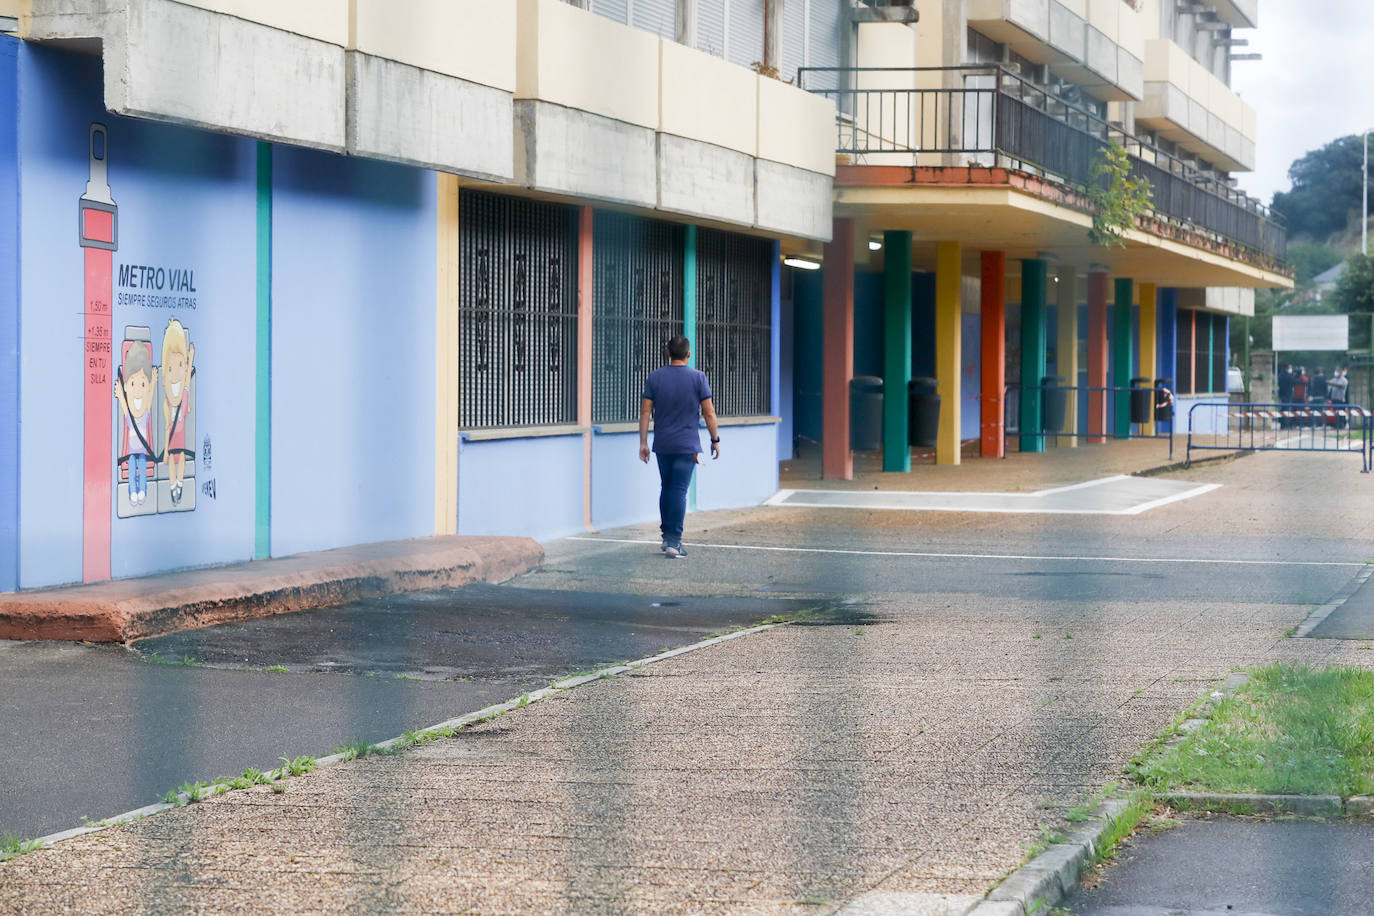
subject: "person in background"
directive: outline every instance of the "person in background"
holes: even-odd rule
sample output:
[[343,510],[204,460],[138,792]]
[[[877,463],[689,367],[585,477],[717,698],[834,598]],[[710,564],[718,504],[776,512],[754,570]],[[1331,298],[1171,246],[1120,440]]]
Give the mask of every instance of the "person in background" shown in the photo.
[[[1327,383],[1328,395],[1331,404],[1342,407],[1347,403],[1349,381],[1346,374],[1346,368],[1342,366],[1335,369],[1333,376]],[[1347,421],[1346,411],[1338,410],[1335,420],[1337,428],[1344,428]]]
[[641,461],[647,463],[651,453],[648,437],[649,420],[653,418],[654,434],[652,452],[656,455],[661,479],[660,508],[662,542],[660,550],[669,558],[686,558],[682,540],[688,490],[701,447],[699,432],[700,421],[704,418],[710,437],[710,450],[713,460],[720,457],[720,441],[710,385],[705,374],[689,366],[690,343],[685,336],[671,338],[665,348],[669,363],[649,374],[643,388],[639,425]]
[[1317,366],[1309,383],[1308,398],[1310,403],[1325,404],[1327,400],[1328,390],[1328,383],[1322,367]]

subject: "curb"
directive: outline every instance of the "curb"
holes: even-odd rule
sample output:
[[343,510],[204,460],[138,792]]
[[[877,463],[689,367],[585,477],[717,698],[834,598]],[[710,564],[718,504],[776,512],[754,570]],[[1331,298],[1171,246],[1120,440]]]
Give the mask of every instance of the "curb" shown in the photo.
[[481,581],[500,582],[540,566],[544,549],[530,538],[509,537],[441,536],[363,545],[149,577],[20,592],[0,595],[0,639],[81,641],[117,643],[211,625],[333,605],[392,594],[466,585]]
[[1289,638],[1305,638],[1334,612],[1344,605],[1354,594],[1374,573],[1374,564],[1356,574],[1353,580],[1326,603],[1310,613]]
[[[786,623],[766,623],[717,636],[641,659],[562,679],[536,691],[415,731],[420,734],[445,729],[457,729],[480,723],[505,713],[592,682],[626,673],[694,651],[707,648],[728,641],[786,625]],[[33,852],[57,843],[185,806],[193,800],[187,792],[177,795],[176,803],[160,802],[109,817],[91,825],[76,827],[33,839]],[[332,766],[360,758],[340,753],[315,759],[313,770]],[[229,786],[215,785],[203,789],[194,801],[201,801],[232,790]],[[370,745],[384,752],[406,742],[406,736],[402,735]],[[0,868],[6,860],[0,857]]]
[[1105,801],[1097,808],[1089,821],[1078,828],[1063,842],[1055,844],[1013,872],[988,894],[986,898],[967,912],[966,916],[1019,916],[1047,912],[1077,888],[1083,874],[1103,847],[1103,838],[1130,813],[1131,804],[1127,799],[1113,798]]

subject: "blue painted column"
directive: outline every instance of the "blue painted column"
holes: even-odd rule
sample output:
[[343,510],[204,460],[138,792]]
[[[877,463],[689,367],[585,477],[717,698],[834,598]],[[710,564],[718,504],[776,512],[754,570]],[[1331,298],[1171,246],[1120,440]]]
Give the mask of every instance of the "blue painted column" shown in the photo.
[[271,350],[272,330],[271,317],[272,282],[272,179],[273,146],[260,141],[257,145],[256,272],[256,396],[255,465],[255,559],[270,557],[271,537]]
[[773,240],[771,248],[770,295],[770,371],[769,388],[770,392],[769,413],[776,416],[782,409],[782,344],[781,283],[781,261],[780,240]]
[[911,252],[912,234],[908,231],[885,231],[884,238],[883,378],[884,382],[883,430],[883,471],[888,472],[909,472],[911,468],[908,423],[908,384],[911,380],[912,350],[912,305]]
[[1126,278],[1117,278],[1114,283],[1114,303],[1111,363],[1111,386],[1119,390],[1114,392],[1114,432],[1117,438],[1129,438],[1131,432],[1129,387],[1133,369],[1133,280]]
[[[697,331],[697,226],[687,225],[684,234],[684,271],[683,275],[684,291],[683,299],[684,311],[684,335],[689,341],[690,351],[688,366],[696,367]],[[697,509],[697,475],[693,473],[688,495],[688,510],[694,513]]]
[[1044,452],[1042,394],[1038,389],[1046,372],[1047,331],[1046,327],[1047,261],[1040,259],[1022,259],[1021,326],[1021,387],[1019,422],[1020,429],[1019,446],[1021,452]]
[[19,178],[17,112],[19,40],[0,35],[0,593],[18,589],[19,527],[20,334],[19,286]]
[[[1177,364],[1177,288],[1160,288],[1157,293],[1158,349],[1158,377],[1168,379],[1171,390],[1176,389],[1178,373]],[[1173,428],[1167,422],[1159,427],[1159,431],[1174,432]]]

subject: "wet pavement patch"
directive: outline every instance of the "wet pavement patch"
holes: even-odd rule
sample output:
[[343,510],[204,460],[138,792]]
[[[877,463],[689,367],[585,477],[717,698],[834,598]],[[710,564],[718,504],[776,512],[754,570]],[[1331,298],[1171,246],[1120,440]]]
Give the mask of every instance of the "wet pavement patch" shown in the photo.
[[33,837],[153,803],[181,783],[274,768],[282,756],[325,755],[342,743],[379,741],[542,688],[565,675],[657,654],[730,629],[803,613],[818,602],[787,599],[608,594],[476,585],[467,588],[399,596],[224,625],[141,641],[131,651],[121,647],[38,642],[6,645],[0,672],[0,717],[7,739],[0,746],[0,830]]
[[664,596],[534,589],[482,584],[463,588],[385,597],[341,606],[215,626],[135,642],[134,650],[151,661],[189,662],[212,667],[269,668],[280,666],[291,672],[326,671],[407,677],[425,680],[454,680],[540,672],[554,675],[577,669],[638,658],[698,640],[704,636],[775,617],[792,618],[817,605],[816,601],[777,598]]

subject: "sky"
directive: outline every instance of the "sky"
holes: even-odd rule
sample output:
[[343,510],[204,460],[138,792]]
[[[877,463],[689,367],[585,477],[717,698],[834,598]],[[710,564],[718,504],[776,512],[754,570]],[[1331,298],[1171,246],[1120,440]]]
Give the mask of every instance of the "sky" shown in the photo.
[[1248,38],[1251,46],[1237,49],[1237,53],[1260,52],[1261,60],[1233,62],[1232,87],[1257,113],[1258,130],[1255,172],[1236,174],[1242,189],[1268,204],[1274,192],[1289,189],[1288,167],[1296,158],[1341,136],[1355,134],[1374,127],[1374,4],[1370,0],[1259,0],[1259,28],[1235,32],[1236,37]]

